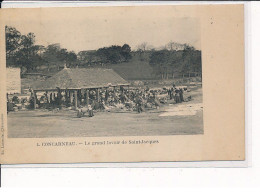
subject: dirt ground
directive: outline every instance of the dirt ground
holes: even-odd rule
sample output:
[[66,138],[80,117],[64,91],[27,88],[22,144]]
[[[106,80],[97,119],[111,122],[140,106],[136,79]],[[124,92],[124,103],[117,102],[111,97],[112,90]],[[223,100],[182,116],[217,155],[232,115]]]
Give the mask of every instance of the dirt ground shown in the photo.
[[42,110],[21,111],[15,112],[10,112],[8,115],[8,138],[23,138],[68,137],[90,137],[113,136],[162,136],[166,135],[203,134],[203,119],[202,96],[202,88],[197,88],[188,93],[192,96],[193,100],[188,102],[184,102],[180,104],[172,104],[166,105],[157,110],[148,110],[142,113],[132,112],[96,112],[94,117],[87,117],[77,118],[75,111],[69,110],[54,111]]

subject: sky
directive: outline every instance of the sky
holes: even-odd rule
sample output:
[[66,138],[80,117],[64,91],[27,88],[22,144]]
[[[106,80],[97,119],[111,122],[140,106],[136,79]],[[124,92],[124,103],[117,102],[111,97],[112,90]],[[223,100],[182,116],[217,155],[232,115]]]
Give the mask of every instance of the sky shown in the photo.
[[200,50],[200,24],[199,19],[188,17],[175,17],[170,14],[153,12],[132,9],[128,10],[118,10],[115,12],[100,12],[83,9],[71,9],[66,12],[55,11],[55,9],[47,10],[41,10],[36,11],[36,10],[19,13],[24,17],[10,17],[6,22],[6,24],[14,27],[23,34],[33,32],[36,37],[36,44],[47,46],[49,44],[60,43],[61,47],[77,52],[84,50],[94,50],[105,46],[129,44],[131,46],[132,50],[137,48],[141,43],[146,42],[155,48],[162,47],[171,41],[179,43],[186,43],[191,45]]

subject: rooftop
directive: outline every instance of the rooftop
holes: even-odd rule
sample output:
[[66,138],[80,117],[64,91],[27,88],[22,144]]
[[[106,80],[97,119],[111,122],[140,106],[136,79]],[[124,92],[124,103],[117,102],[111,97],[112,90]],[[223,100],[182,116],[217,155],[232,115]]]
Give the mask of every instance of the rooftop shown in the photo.
[[128,85],[129,85],[128,82],[111,69],[97,68],[65,68],[59,72],[51,77],[44,81],[40,81],[33,84],[32,87],[35,90],[55,90],[57,87],[61,89],[74,89],[93,88],[97,88],[113,86]]

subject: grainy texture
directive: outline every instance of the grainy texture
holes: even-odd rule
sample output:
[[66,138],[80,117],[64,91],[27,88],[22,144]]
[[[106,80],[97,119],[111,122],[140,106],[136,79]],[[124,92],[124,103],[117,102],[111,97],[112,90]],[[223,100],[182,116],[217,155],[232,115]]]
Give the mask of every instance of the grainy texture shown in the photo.
[[[245,135],[244,60],[244,5],[190,5],[188,6],[153,6],[119,7],[69,8],[33,9],[19,9],[1,10],[1,40],[4,40],[4,24],[16,24],[23,29],[23,21],[30,21],[30,24],[41,24],[45,22],[48,27],[41,26],[36,30],[40,34],[49,29],[56,28],[59,23],[57,32],[61,32],[60,36],[52,37],[52,40],[65,39],[67,44],[76,47],[87,45],[84,41],[70,41],[63,32],[74,34],[74,38],[87,36],[83,31],[83,23],[90,21],[93,36],[100,32],[112,34],[105,38],[112,43],[120,39],[117,43],[122,44],[125,37],[129,37],[133,42],[143,40],[147,37],[154,37],[154,43],[158,44],[171,36],[175,25],[167,25],[175,18],[196,18],[200,20],[199,31],[184,30],[187,33],[182,33],[183,37],[188,34],[194,35],[200,32],[202,56],[203,116],[203,124],[204,132],[197,135],[125,136],[87,137],[87,132],[85,137],[74,137],[58,138],[61,132],[57,130],[52,132],[56,136],[51,138],[7,138],[16,134],[11,130],[8,134],[6,113],[2,111],[3,119],[3,127],[4,157],[0,157],[2,163],[60,163],[83,162],[130,162],[153,161],[186,161],[219,160],[245,160]],[[85,147],[37,147],[37,143],[64,141],[121,141],[125,139],[148,140],[157,140],[159,144],[137,145],[120,145]],[[1,98],[1,110],[6,110],[5,79],[5,48],[1,41],[1,75]],[[126,120],[137,119],[147,121],[146,115],[136,117],[137,114],[129,114],[126,119],[122,113],[121,118]],[[157,24],[161,27],[158,33],[144,31]],[[87,46],[93,47],[104,42],[98,37]],[[69,118],[63,117],[64,122],[80,127],[74,123],[75,118]],[[129,27],[129,23],[136,26],[123,34],[121,28]],[[194,116],[191,115],[185,122],[184,126],[189,128],[190,122]],[[34,132],[35,136],[46,133],[42,128]],[[45,121],[48,116],[42,116],[42,120],[36,116],[31,119]],[[99,28],[95,29],[95,20],[101,21]],[[101,113],[96,115],[105,120],[108,116]],[[173,116],[175,122],[181,121],[181,117]],[[85,124],[88,118],[81,117],[80,121]],[[144,125],[147,134],[154,133]],[[114,133],[100,129],[99,133]],[[84,132],[75,130],[75,136]],[[51,123],[56,124],[54,120],[49,120],[46,125]],[[167,121],[167,117],[161,116],[160,119]],[[46,34],[43,39],[47,39],[50,35]],[[75,28],[68,28],[68,23]],[[119,21],[113,25],[109,22]],[[57,123],[60,118],[57,112]],[[89,133],[93,131],[94,123],[92,127]],[[17,133],[23,137],[24,133]],[[141,32],[133,35],[133,32]],[[14,116],[10,114],[10,120]],[[198,119],[202,116],[198,113]],[[108,113],[114,115],[119,113]],[[156,124],[158,116],[154,121]],[[20,116],[15,119],[22,119]],[[120,129],[116,128],[120,134]],[[126,132],[130,135],[131,131]],[[136,122],[136,126],[140,124]]]

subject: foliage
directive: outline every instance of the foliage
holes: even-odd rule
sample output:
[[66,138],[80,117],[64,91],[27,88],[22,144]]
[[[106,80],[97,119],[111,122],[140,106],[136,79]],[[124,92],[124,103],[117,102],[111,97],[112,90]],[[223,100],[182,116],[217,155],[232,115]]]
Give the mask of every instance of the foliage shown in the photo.
[[72,66],[76,65],[77,61],[77,55],[72,51],[67,51],[67,49],[61,48],[59,44],[53,44],[49,45],[45,48],[44,46],[40,45],[35,45],[35,37],[34,33],[29,33],[23,36],[18,30],[13,27],[5,26],[6,34],[6,56],[7,66],[18,67],[22,68],[26,72],[35,71],[38,67],[45,66],[49,69],[53,67],[59,68],[65,64]]
[[136,70],[139,69],[143,71],[144,68],[139,68],[136,64],[140,65],[145,64],[150,64],[150,68],[153,70],[153,74],[162,78],[168,78],[168,74],[195,72],[201,73],[201,51],[197,50],[193,47],[187,44],[182,44],[171,41],[165,45],[158,49],[154,48],[146,42],[144,42],[138,45],[135,51],[132,51],[130,46],[127,43],[122,46],[116,45],[100,48],[96,50],[81,51],[76,54],[74,51],[69,51],[65,48],[61,48],[60,44],[50,44],[46,46],[35,44],[35,37],[34,33],[22,34],[14,27],[7,26],[5,27],[6,33],[6,58],[7,66],[18,67],[22,68],[22,72],[32,72],[44,69],[48,71],[53,70],[57,71],[65,65],[68,67],[73,67],[80,66],[84,67],[89,66],[120,66],[127,65]]
[[201,72],[201,52],[186,44],[183,50],[165,50],[167,49],[152,52],[149,63],[154,69],[157,75],[159,75],[163,78],[168,76],[169,72],[176,73],[176,72],[181,73],[197,72]]
[[6,34],[6,52],[7,60],[11,58],[17,50],[19,47],[21,40],[21,33],[15,29],[16,28],[6,26],[5,28]]

